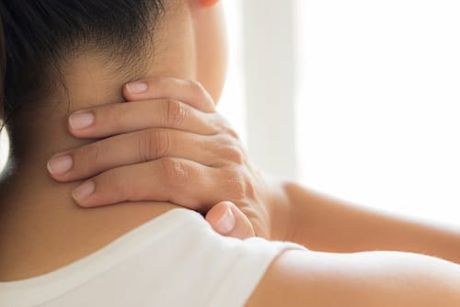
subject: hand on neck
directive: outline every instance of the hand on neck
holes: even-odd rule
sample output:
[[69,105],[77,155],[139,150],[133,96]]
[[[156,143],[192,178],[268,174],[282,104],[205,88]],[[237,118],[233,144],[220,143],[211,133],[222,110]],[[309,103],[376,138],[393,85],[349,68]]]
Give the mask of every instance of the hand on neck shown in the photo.
[[[129,81],[150,76],[165,75],[194,78],[190,71],[180,67],[187,67],[184,63],[177,61],[173,63],[166,61],[150,66],[154,68],[135,74],[129,75],[118,73],[94,57],[86,57],[69,66],[66,76],[67,92],[53,95],[46,101],[40,101],[35,105],[18,113],[14,119],[16,124],[13,136],[17,166],[13,174],[2,185],[0,200],[0,249],[9,251],[0,258],[0,275],[8,279],[22,278],[44,273],[71,262],[101,247],[127,231],[175,207],[171,204],[146,202],[133,204],[126,203],[94,210],[86,210],[77,206],[71,196],[73,190],[82,182],[60,183],[53,180],[47,170],[47,162],[53,155],[95,140],[83,140],[73,137],[67,128],[69,115],[73,112],[93,106],[122,102],[122,86]],[[26,253],[15,245],[19,241],[29,249]],[[10,263],[18,262],[31,265],[11,267]]]

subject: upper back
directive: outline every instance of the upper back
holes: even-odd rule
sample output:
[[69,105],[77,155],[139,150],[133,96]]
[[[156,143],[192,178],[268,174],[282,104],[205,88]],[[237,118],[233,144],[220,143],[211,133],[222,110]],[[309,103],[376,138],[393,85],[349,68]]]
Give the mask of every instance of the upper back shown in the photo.
[[175,209],[164,214],[130,232],[94,253],[56,271],[30,279],[16,282],[0,283],[0,306],[26,307],[39,305],[44,307],[67,306],[111,306],[243,306],[273,260],[283,250],[302,247],[292,244],[268,241],[258,238],[243,240],[223,237],[215,233],[200,215],[192,211],[184,209]]

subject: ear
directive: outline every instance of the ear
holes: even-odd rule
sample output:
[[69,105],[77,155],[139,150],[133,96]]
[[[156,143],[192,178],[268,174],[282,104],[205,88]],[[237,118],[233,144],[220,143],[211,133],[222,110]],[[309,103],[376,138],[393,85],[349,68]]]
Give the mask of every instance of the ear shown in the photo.
[[199,6],[204,8],[213,6],[214,5],[218,3],[220,1],[218,0],[196,0]]

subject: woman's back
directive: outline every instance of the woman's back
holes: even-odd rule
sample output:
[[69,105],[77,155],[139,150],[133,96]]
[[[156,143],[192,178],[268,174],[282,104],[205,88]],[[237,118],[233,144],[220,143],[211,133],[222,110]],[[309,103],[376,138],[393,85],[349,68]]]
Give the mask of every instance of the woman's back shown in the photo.
[[243,306],[264,274],[273,259],[283,251],[289,249],[305,249],[292,243],[272,242],[257,238],[242,240],[222,237],[214,232],[201,215],[187,209],[173,209],[135,229],[89,256],[56,271],[30,279],[14,282],[0,283],[0,306],[28,307],[37,305],[46,307],[63,306],[147,306]]

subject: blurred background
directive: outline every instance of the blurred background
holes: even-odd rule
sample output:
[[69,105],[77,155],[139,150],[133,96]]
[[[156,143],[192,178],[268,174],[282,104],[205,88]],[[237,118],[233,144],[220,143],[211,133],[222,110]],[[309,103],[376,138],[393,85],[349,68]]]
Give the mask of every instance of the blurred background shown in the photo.
[[246,141],[253,162],[262,169],[284,177],[296,179],[316,190],[356,204],[437,223],[445,223],[458,227],[460,216],[460,2],[455,0],[347,0],[224,0],[227,13],[231,51],[230,72],[226,90],[219,110],[229,117]]
[[[352,203],[391,213],[400,214],[436,223],[443,223],[458,227],[460,212],[460,20],[460,3],[456,0],[347,0],[223,0],[227,15],[231,57],[227,84],[219,109],[232,122],[248,147],[252,161],[261,169],[279,176],[297,180],[314,189]],[[6,160],[7,143],[3,134],[1,144],[0,164]]]

